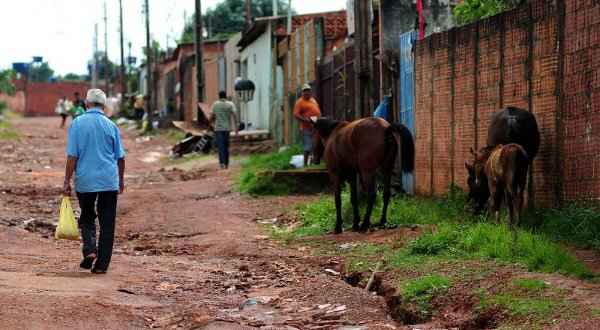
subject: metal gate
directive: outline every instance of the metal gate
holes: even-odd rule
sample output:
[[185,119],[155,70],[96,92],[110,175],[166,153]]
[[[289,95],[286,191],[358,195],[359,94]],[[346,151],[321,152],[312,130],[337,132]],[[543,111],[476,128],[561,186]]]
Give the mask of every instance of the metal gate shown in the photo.
[[[413,48],[416,38],[416,30],[402,34],[400,37],[400,74],[399,81],[399,107],[401,123],[408,127],[414,138],[415,134],[414,109],[414,97],[415,89],[414,84],[415,80],[414,71],[414,65],[415,65]],[[414,194],[414,177],[413,173],[403,174],[402,183],[403,187],[407,193]]]

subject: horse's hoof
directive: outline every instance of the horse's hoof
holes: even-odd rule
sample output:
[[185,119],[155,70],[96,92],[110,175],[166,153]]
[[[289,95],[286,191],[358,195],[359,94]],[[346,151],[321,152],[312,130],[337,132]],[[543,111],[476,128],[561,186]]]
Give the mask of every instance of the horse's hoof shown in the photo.
[[361,230],[360,226],[356,225],[355,224],[352,228],[352,231],[355,232],[359,232]]
[[341,234],[342,233],[342,229],[341,228],[337,228],[334,230],[334,234],[337,235]]
[[370,227],[371,226],[361,226],[359,232],[363,233],[367,233],[369,231]]

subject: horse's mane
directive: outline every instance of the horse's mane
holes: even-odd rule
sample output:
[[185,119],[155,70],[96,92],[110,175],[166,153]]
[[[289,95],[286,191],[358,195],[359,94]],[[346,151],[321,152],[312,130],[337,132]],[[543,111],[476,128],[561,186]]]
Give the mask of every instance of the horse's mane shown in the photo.
[[327,118],[319,118],[314,125],[315,128],[321,136],[326,137],[327,137],[332,133],[335,128],[343,122]]

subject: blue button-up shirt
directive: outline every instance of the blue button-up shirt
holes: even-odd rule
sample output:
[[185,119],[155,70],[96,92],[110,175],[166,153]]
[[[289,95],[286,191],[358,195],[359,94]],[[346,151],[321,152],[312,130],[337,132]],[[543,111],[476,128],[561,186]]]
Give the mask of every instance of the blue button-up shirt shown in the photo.
[[125,156],[118,128],[99,108],[92,108],[72,122],[68,132],[67,155],[78,159],[75,174],[75,191],[83,193],[88,192],[119,191],[119,181],[117,161]]

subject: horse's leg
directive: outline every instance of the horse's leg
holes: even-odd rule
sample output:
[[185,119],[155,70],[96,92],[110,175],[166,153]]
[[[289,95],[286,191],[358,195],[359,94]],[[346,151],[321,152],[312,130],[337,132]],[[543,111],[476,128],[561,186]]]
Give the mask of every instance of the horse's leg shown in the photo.
[[511,246],[514,253],[514,248],[516,243],[516,239],[515,216],[515,212],[516,196],[513,192],[509,192],[508,189],[505,193],[505,198],[506,204],[508,211],[508,226],[511,233],[512,238],[512,242]]
[[342,182],[339,176],[335,176],[334,178],[333,176],[334,195],[336,210],[336,221],[334,233],[338,234],[342,233],[342,225],[343,223],[341,206],[341,188]]
[[391,195],[391,184],[392,172],[391,170],[384,172],[384,182],[383,203],[383,207],[379,226],[384,228],[387,222],[387,212]]
[[352,230],[355,231],[359,231],[360,229],[360,221],[359,206],[357,186],[357,175],[351,175],[349,178],[350,187],[351,193],[351,202],[353,210],[353,225]]
[[364,175],[363,173],[363,180],[366,187],[368,196],[367,203],[367,207],[364,220],[360,230],[367,231],[370,227],[370,219],[374,204],[376,197],[376,190],[375,179],[374,174],[370,174]]

